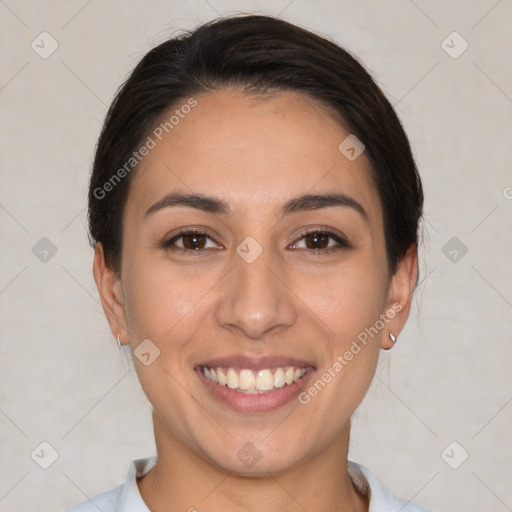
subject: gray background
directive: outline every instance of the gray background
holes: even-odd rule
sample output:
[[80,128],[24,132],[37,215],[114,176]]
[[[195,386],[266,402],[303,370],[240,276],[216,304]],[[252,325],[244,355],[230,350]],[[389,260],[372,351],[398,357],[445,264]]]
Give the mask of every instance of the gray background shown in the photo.
[[[512,511],[510,424],[512,417],[511,352],[512,292],[510,267],[512,210],[511,140],[512,68],[510,64],[512,1],[333,1],[277,0],[270,2],[213,0],[165,1],[0,1],[1,188],[0,193],[1,272],[0,425],[0,511],[30,511],[61,510],[123,482],[131,459],[154,454],[149,406],[141,390],[127,352],[119,352],[103,316],[91,271],[93,253],[86,239],[86,189],[94,147],[107,108],[118,86],[145,52],[177,31],[234,11],[271,13],[331,37],[362,58],[396,107],[410,137],[425,186],[426,210],[421,257],[421,281],[409,322],[393,352],[383,355],[372,389],[355,416],[350,457],[363,464],[396,493],[438,511]],[[44,55],[55,43],[42,31],[47,31],[59,46],[51,56]],[[39,466],[52,462],[53,449],[59,457],[45,470]],[[456,58],[466,40],[470,47]]]

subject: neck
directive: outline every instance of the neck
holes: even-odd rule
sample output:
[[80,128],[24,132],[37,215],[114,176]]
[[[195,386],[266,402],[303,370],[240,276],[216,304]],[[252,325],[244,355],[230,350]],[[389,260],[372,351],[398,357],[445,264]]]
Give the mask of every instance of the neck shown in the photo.
[[249,477],[238,476],[214,465],[174,437],[164,425],[158,414],[154,413],[153,417],[158,458],[155,467],[137,482],[141,495],[150,510],[159,511],[176,510],[205,512],[223,510],[227,512],[243,511],[252,512],[303,512],[307,510],[318,510],[342,512],[368,512],[368,500],[356,491],[348,474],[347,463],[350,424],[333,444],[329,445],[324,451],[283,473]]

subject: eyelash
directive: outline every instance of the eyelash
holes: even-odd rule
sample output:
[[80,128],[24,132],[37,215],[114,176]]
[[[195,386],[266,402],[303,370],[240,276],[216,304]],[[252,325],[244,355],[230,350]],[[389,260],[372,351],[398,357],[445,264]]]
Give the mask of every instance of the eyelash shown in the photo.
[[[352,247],[344,237],[327,230],[315,229],[301,231],[300,237],[292,244],[295,245],[309,235],[326,235],[337,243],[337,245],[321,249],[299,249],[307,252],[319,254],[319,253],[326,254],[342,249],[347,249]],[[216,241],[208,234],[204,231],[199,229],[189,228],[174,235],[170,238],[163,241],[161,245],[162,249],[196,254],[204,251],[206,249],[190,249],[174,246],[174,243],[181,238],[188,235],[201,235],[223,248],[221,244]]]
[[338,244],[324,249],[299,249],[315,254],[320,255],[320,253],[324,254],[328,254],[332,252],[337,251],[341,249],[348,249],[352,247],[349,243],[346,238],[341,235],[335,233],[331,231],[316,228],[312,229],[306,229],[300,232],[300,236],[297,241],[292,244],[295,245],[309,235],[326,235]]

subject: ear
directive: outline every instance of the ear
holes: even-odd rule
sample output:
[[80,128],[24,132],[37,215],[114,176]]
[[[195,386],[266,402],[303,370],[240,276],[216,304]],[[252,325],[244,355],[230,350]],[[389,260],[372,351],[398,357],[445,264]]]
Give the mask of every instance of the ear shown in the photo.
[[101,243],[96,243],[93,266],[93,274],[98,290],[105,315],[110,326],[111,332],[116,340],[119,334],[121,344],[128,344],[129,340],[126,322],[124,300],[120,278],[106,263],[103,248]]
[[409,247],[404,256],[399,263],[396,271],[391,278],[389,286],[385,313],[388,320],[381,339],[381,348],[389,350],[394,344],[390,337],[390,333],[397,338],[404,326],[409,315],[414,289],[417,281],[418,273],[417,246],[414,244]]

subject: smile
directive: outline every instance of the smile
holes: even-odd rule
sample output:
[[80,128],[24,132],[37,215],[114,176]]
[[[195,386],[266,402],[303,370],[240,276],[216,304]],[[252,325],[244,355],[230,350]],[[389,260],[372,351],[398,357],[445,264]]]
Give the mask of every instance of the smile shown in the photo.
[[219,367],[215,368],[204,366],[202,368],[203,375],[209,380],[222,386],[225,386],[240,393],[251,394],[256,394],[267,393],[292,384],[303,378],[306,373],[306,368],[292,367],[280,367],[273,369],[266,369],[254,370],[242,368],[238,370],[232,367],[224,368]]
[[196,374],[203,383],[207,392],[217,403],[222,404],[237,412],[248,413],[268,413],[296,400],[300,392],[306,387],[308,382],[316,373],[316,367],[305,362],[293,361],[288,358],[263,358],[259,360],[241,357],[235,357],[217,361],[205,362],[195,367]]

